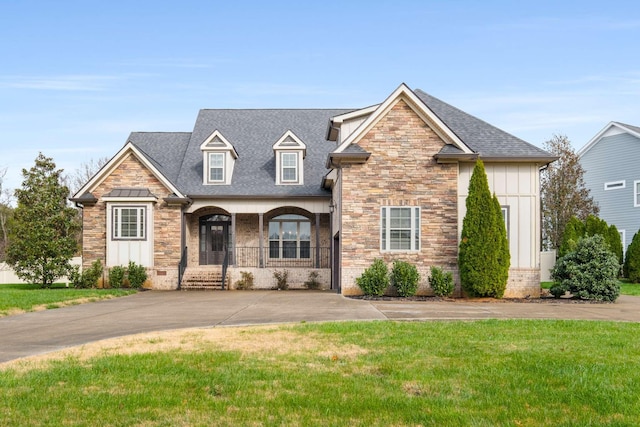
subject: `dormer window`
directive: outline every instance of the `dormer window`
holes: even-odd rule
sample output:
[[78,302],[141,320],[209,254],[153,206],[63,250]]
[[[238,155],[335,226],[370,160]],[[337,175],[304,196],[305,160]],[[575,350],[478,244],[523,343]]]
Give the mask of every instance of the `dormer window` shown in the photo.
[[203,184],[208,185],[230,185],[235,161],[238,155],[234,148],[219,131],[216,130],[204,141],[200,148],[203,154]]
[[306,154],[306,146],[293,132],[289,130],[272,146],[276,157],[276,185],[299,185],[303,184],[304,176],[303,161]]

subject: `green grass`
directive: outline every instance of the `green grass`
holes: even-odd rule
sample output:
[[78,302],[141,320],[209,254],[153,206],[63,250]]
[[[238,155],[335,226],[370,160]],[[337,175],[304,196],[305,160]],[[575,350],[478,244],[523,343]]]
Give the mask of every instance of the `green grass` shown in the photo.
[[64,284],[57,284],[49,289],[41,289],[39,285],[23,284],[10,284],[6,285],[0,285],[0,317],[13,312],[27,311],[31,311],[38,307],[55,308],[65,305],[73,304],[73,300],[97,300],[117,296],[127,295],[136,292],[132,290],[116,289],[82,289],[66,288]]
[[[450,425],[473,426],[640,426],[640,324],[578,321],[494,320],[473,322],[348,322],[287,326],[272,330],[244,328],[245,340],[265,349],[257,351],[225,350],[214,341],[202,342],[196,351],[175,350],[134,355],[104,355],[88,360],[70,358],[33,369],[0,370],[0,411],[3,425],[133,425],[156,426],[193,425],[261,425],[437,426]],[[277,337],[285,331],[287,340]]]

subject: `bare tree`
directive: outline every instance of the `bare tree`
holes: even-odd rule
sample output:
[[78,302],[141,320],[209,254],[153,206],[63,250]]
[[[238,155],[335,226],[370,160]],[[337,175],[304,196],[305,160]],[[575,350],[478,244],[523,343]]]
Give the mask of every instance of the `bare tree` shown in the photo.
[[555,249],[560,246],[566,225],[573,216],[585,221],[589,214],[598,215],[599,209],[596,203],[590,195],[590,191],[586,188],[584,180],[584,170],[579,162],[579,158],[572,147],[569,139],[564,135],[555,135],[543,144],[544,149],[559,157],[557,161],[550,164],[541,174],[541,196],[543,223],[542,228],[544,249]]
[[69,188],[72,195],[83,187],[109,160],[107,157],[103,157],[96,160],[92,159],[85,163],[82,163],[79,168],[75,170],[72,174],[65,177],[66,184]]
[[14,209],[11,207],[12,197],[10,190],[3,187],[5,177],[8,169],[6,168],[0,170],[0,262],[3,262],[6,258],[6,249],[8,241],[8,222],[11,217]]

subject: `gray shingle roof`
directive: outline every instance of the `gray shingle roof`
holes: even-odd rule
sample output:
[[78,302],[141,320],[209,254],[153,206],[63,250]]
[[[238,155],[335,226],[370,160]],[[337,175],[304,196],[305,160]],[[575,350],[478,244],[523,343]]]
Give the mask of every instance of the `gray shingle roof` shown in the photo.
[[[331,117],[350,111],[341,109],[320,109],[212,110],[200,110],[180,169],[177,184],[179,189],[190,196],[269,196],[278,197],[328,195],[327,191],[321,188],[322,179],[326,172],[324,162],[329,152],[336,148],[335,144],[325,139],[327,125]],[[202,185],[203,157],[200,145],[217,129],[236,150],[239,156],[235,163],[231,185]],[[276,185],[276,170],[273,146],[290,129],[306,146],[306,156],[304,162],[304,185]]]
[[153,194],[152,194],[148,188],[115,188],[108,193],[103,196],[106,197],[135,198],[144,197],[157,197]]
[[[327,125],[332,117],[354,111],[350,109],[204,109],[199,112],[192,132],[133,132],[129,139],[169,181],[185,195],[192,197],[224,197],[228,196],[263,197],[325,196],[329,193],[320,186],[327,171],[324,160],[336,147],[335,143],[326,140]],[[414,93],[472,150],[485,158],[549,158],[550,154],[446,103],[417,89]],[[216,129],[234,147],[238,154],[234,168],[231,185],[203,185],[203,156],[200,146]],[[304,185],[276,185],[276,170],[273,146],[290,129],[306,146],[306,156],[304,162]],[[350,153],[364,153],[363,149],[355,144],[345,150]],[[453,154],[459,151],[453,147],[444,147],[442,154]]]
[[418,88],[415,93],[468,147],[483,158],[506,158],[510,157],[521,158],[547,158],[552,157],[549,153],[477,118],[428,94]]

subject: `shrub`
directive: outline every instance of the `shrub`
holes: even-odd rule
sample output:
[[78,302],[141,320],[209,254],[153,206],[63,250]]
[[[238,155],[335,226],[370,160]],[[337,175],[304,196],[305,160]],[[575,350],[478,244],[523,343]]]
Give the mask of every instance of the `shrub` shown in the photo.
[[453,276],[451,272],[445,272],[441,269],[437,267],[433,266],[430,268],[431,272],[429,279],[429,283],[436,296],[441,297],[448,297],[452,295],[454,290]]
[[627,248],[625,260],[624,265],[624,273],[627,278],[633,283],[640,283],[640,231],[634,235],[631,243]]
[[243,290],[248,290],[253,288],[254,284],[254,276],[251,272],[241,271],[240,273],[242,277],[241,279],[235,282],[235,285],[236,289]]
[[470,296],[481,296],[501,298],[506,288],[510,263],[510,257],[505,224],[498,199],[495,195],[491,196],[483,162],[478,160],[474,168],[469,184],[468,196],[466,200],[466,213],[464,218],[459,249],[459,262],[461,285]]
[[414,265],[404,261],[394,261],[390,277],[391,284],[394,286],[398,294],[403,297],[407,297],[415,295],[417,291],[420,278],[420,275]]
[[96,260],[92,263],[91,267],[80,273],[78,266],[72,266],[69,275],[69,279],[73,287],[78,288],[92,288],[97,287],[98,281],[101,277],[103,272],[103,268],[101,264],[100,260]]
[[389,275],[387,265],[380,259],[375,259],[371,266],[366,269],[360,277],[356,278],[356,284],[358,285],[365,295],[374,296],[382,296],[389,285]]
[[318,280],[319,273],[316,271],[311,271],[308,276],[308,280],[304,282],[304,286],[305,285],[307,289],[313,289],[311,290],[319,289],[321,285],[321,284]]
[[124,267],[120,266],[113,266],[109,271],[108,276],[109,280],[109,284],[111,288],[119,288],[123,287],[125,275],[126,271]]
[[586,228],[584,223],[580,219],[575,216],[573,216],[566,225],[564,232],[562,236],[562,241],[558,251],[558,258],[560,258],[571,252],[575,251],[578,240],[584,236],[586,232]]
[[289,273],[286,269],[282,271],[275,270],[277,271],[274,271],[273,275],[276,280],[276,286],[278,290],[287,290],[289,286],[288,281],[288,277]]
[[132,261],[130,261],[128,265],[127,272],[127,276],[131,287],[137,289],[141,288],[144,283],[147,279],[146,267],[137,264]]
[[552,271],[552,276],[557,285],[552,287],[554,296],[560,296],[562,290],[568,291],[573,295],[583,299],[605,301],[615,301],[620,294],[620,287],[617,278],[620,267],[616,255],[611,252],[602,235],[597,234],[579,240],[575,251],[570,253],[559,259]]

